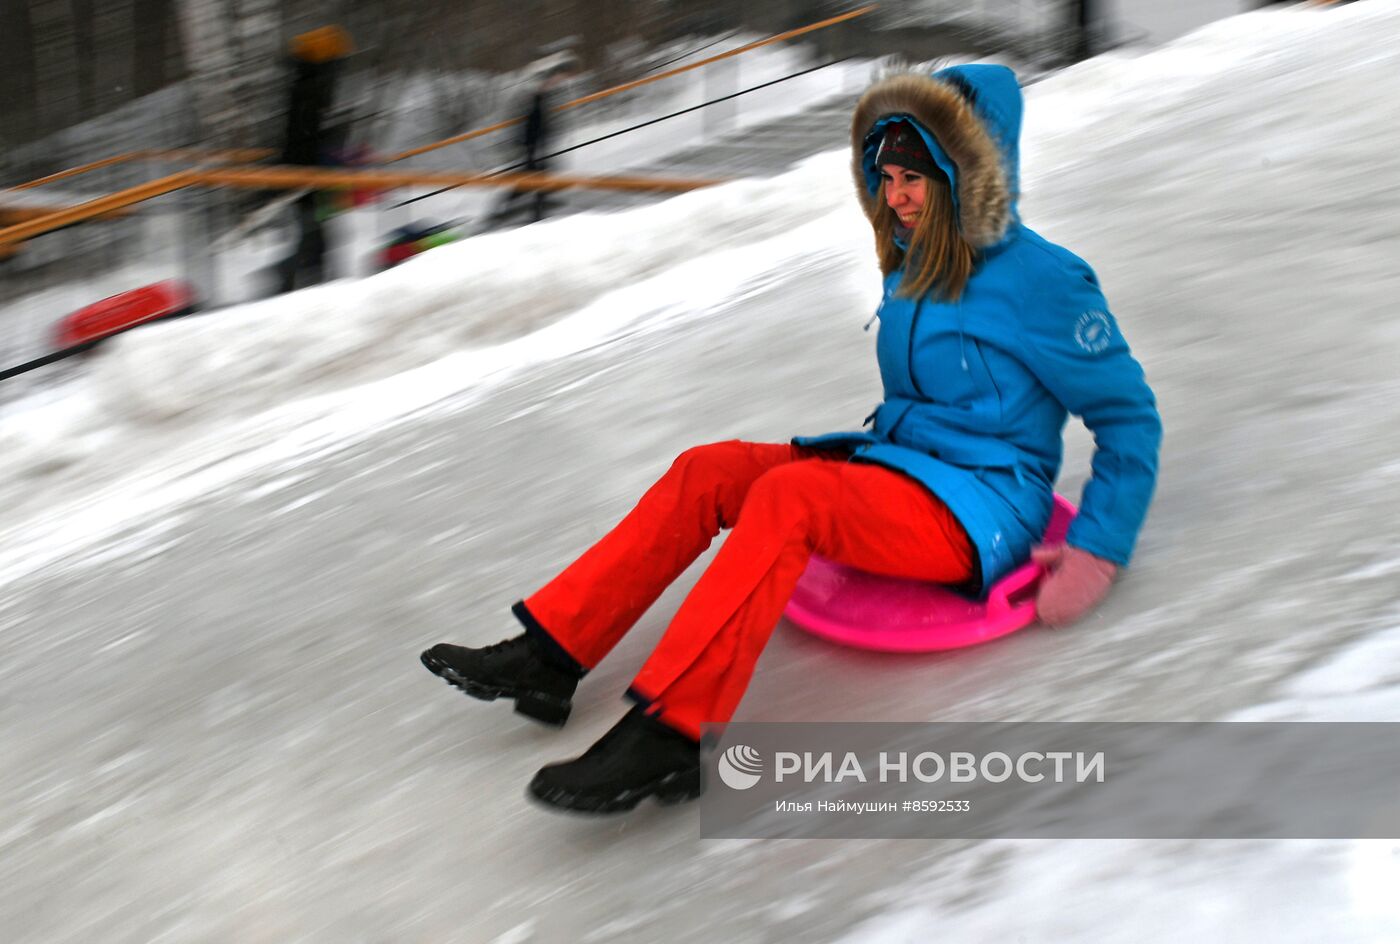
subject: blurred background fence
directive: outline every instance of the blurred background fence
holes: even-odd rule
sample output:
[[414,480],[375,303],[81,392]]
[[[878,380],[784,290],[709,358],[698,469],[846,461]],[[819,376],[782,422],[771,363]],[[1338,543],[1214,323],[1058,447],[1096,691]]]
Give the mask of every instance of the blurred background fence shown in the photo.
[[[193,138],[216,146],[275,147],[286,78],[286,44],[292,36],[330,21],[347,27],[360,51],[347,78],[347,91],[382,106],[386,83],[436,76],[432,105],[459,128],[482,122],[498,105],[502,85],[491,77],[508,75],[553,48],[569,47],[601,88],[631,79],[679,52],[674,44],[741,30],[768,35],[858,7],[856,3],[774,0],[761,4],[722,0],[361,0],[355,3],[288,0],[5,0],[0,15],[0,150],[6,182],[32,178],[58,169],[55,160],[92,160],[118,149],[185,145]],[[979,45],[1041,46],[1070,20],[1065,0],[889,0],[866,22],[816,40],[822,53],[919,50],[915,31],[935,26],[944,34],[961,29],[964,41],[935,44],[965,46],[969,31],[982,31]],[[124,116],[122,106],[143,99],[138,122]]]
[[[138,150],[187,147],[280,149],[285,128],[292,37],[333,21],[347,28],[355,47],[339,80],[331,120],[349,130],[347,146],[375,160],[521,115],[541,61],[565,52],[578,65],[567,92],[584,96],[863,6],[837,0],[491,0],[288,0],[3,0],[0,20],[0,187],[13,187],[83,164]],[[841,143],[849,103],[832,91],[852,94],[863,82],[862,64],[891,54],[918,61],[948,55],[998,55],[1032,71],[1064,63],[1085,43],[1079,26],[1088,8],[1096,47],[1134,37],[1117,4],[1063,0],[887,0],[868,15],[807,35],[766,57],[741,56],[711,65],[690,76],[607,98],[572,112],[555,147],[598,139],[552,169],[598,174],[638,168],[709,177],[778,172],[786,160]],[[0,368],[43,352],[45,324],[67,311],[146,282],[175,276],[193,283],[207,304],[226,304],[256,296],[249,275],[285,250],[287,232],[245,225],[268,194],[200,188],[166,194],[116,215],[30,240],[0,263]],[[0,222],[122,190],[190,166],[189,160],[141,160],[110,164],[85,174],[22,190],[0,190]],[[404,191],[340,225],[359,225],[368,242],[407,222],[460,220],[482,210],[483,193],[428,194],[427,188]],[[518,159],[517,134],[505,131],[416,156],[394,167],[427,170],[493,170]],[[747,119],[807,110],[811,116],[790,155],[744,154],[745,142],[720,140],[743,123],[731,96],[744,90]],[[365,260],[340,259],[335,275],[365,274]],[[606,208],[620,199],[583,197],[577,208]],[[1246,0],[1178,0],[1233,8]],[[359,237],[340,239],[341,247],[365,246]],[[238,253],[223,252],[246,232]],[[810,75],[831,62],[844,68]]]

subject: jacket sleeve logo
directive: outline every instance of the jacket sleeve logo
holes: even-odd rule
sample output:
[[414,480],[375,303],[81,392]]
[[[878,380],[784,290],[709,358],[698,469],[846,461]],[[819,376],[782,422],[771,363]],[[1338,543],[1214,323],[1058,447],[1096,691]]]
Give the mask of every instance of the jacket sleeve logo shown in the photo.
[[1074,337],[1080,348],[1091,354],[1100,353],[1108,347],[1112,339],[1113,329],[1111,320],[1105,312],[1097,310],[1089,310],[1080,315],[1075,324]]

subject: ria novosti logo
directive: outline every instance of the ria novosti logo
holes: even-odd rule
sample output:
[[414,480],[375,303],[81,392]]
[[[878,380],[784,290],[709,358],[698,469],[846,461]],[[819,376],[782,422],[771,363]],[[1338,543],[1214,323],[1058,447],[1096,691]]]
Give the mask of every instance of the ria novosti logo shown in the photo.
[[719,777],[726,786],[738,790],[746,790],[752,787],[759,781],[763,769],[762,758],[757,749],[744,745],[734,745],[725,750],[719,759],[717,766]]

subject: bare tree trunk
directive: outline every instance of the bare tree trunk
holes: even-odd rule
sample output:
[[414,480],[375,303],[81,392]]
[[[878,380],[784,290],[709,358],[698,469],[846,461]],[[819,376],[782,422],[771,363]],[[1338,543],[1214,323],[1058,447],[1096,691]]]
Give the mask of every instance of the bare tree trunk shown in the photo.
[[77,120],[81,109],[77,57],[71,34],[71,11],[67,0],[30,0],[30,23],[35,75],[37,122],[41,133],[62,129]]
[[285,56],[282,44],[280,12],[281,4],[276,0],[232,0],[231,11],[233,19],[231,32],[235,59],[238,64],[238,76],[232,91],[246,117],[250,145],[279,146],[280,129],[276,122],[285,92],[286,75],[283,66]]
[[188,72],[193,85],[199,123],[205,141],[214,146],[278,146],[276,120],[286,81],[283,67],[281,5],[275,0],[176,0]]
[[1093,56],[1095,52],[1095,4],[1090,0],[1071,0],[1070,9],[1074,39],[1072,51],[1073,61],[1082,61]]
[[78,94],[77,120],[84,120],[93,117],[97,113],[96,94],[96,63],[98,52],[96,40],[97,26],[94,20],[94,6],[91,0],[71,0],[71,32],[75,54],[75,77]]
[[34,47],[28,6],[22,3],[0,2],[0,70],[0,143],[9,146],[27,140],[35,133],[37,102]]
[[132,93],[135,98],[154,92],[177,77],[178,73],[168,58],[169,42],[174,31],[172,21],[174,14],[170,0],[135,0],[132,13],[133,35]]
[[231,35],[228,0],[177,0],[177,8],[196,109],[196,122],[201,142],[212,147],[239,147],[249,140],[247,117],[240,106],[237,90],[239,79],[239,64]]

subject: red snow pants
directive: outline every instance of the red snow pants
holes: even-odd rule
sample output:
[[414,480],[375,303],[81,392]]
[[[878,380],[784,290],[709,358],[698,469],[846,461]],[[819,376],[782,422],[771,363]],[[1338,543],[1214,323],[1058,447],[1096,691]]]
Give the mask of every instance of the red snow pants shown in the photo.
[[684,451],[619,524],[543,588],[522,602],[527,629],[542,630],[585,669],[595,667],[661,594],[709,545],[722,529],[732,528],[731,534],[684,601],[628,690],[655,717],[698,741],[701,723],[728,721],[742,697],[756,663],[812,553],[871,572],[950,584],[966,583],[974,573],[975,552],[966,533],[945,505],[915,480],[881,466],[846,461],[844,453],[793,446],[730,441]]

